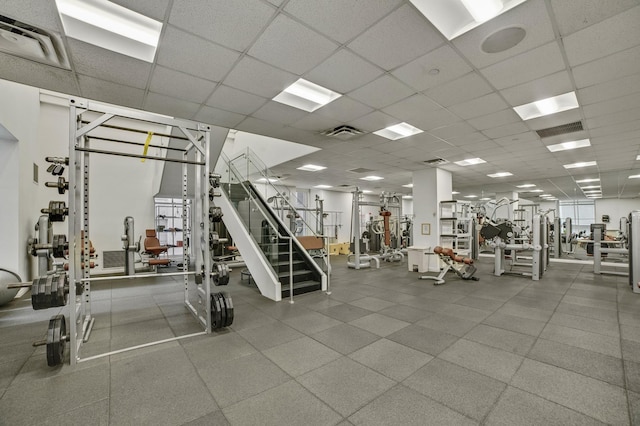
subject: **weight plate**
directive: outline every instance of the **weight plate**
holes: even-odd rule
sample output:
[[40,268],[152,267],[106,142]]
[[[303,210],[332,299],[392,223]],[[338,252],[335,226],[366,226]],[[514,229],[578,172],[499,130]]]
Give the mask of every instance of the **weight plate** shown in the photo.
[[66,330],[66,321],[64,315],[56,315],[50,319],[47,337],[47,364],[51,367],[59,365],[63,362],[67,331]]
[[220,302],[215,293],[211,294],[211,321],[213,330],[217,330],[223,327],[221,315],[221,309]]
[[39,277],[33,280],[31,288],[31,298],[32,306],[34,310],[38,309],[38,299],[37,297],[39,289]]
[[46,279],[44,293],[43,291],[42,296],[43,306],[45,309],[53,306],[51,294],[54,281],[54,276],[52,275],[47,275]]
[[223,296],[225,302],[227,315],[227,321],[225,325],[225,327],[231,326],[233,324],[234,316],[234,310],[232,301],[231,297],[226,295],[225,293],[221,293]]
[[217,293],[217,297],[219,301],[221,308],[221,328],[226,327],[227,319],[227,311],[225,302],[224,297],[222,293]]
[[51,292],[54,299],[54,303],[56,307],[61,307],[66,305],[66,297],[68,285],[67,278],[67,274],[57,274],[56,285],[55,292]]

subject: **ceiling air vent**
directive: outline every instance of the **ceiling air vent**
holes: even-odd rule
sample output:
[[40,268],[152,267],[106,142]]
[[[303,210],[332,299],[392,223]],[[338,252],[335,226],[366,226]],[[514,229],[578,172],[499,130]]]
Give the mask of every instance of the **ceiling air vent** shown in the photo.
[[431,165],[437,166],[438,165],[446,164],[449,162],[446,160],[438,157],[430,160],[425,160],[424,163]]
[[355,137],[364,133],[360,130],[351,126],[346,125],[342,125],[322,132],[320,133],[325,136],[337,138],[343,140],[347,140]]
[[346,170],[353,173],[369,173],[374,171],[375,170],[364,168],[353,168],[355,169]]
[[65,51],[60,36],[54,33],[43,30],[7,17],[0,15],[0,51],[6,53],[23,58],[66,69],[70,69],[70,65]]
[[536,130],[537,134],[542,138],[544,138],[566,134],[584,130],[581,120],[576,122],[574,122],[561,125],[544,129]]

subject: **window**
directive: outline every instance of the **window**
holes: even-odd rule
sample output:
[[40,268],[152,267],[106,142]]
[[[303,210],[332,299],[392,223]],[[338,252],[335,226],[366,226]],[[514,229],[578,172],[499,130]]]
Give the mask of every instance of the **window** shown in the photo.
[[595,205],[594,201],[560,201],[560,216],[563,220],[568,217],[572,219],[572,229],[573,233],[578,233],[582,231],[590,232],[590,224],[595,222]]

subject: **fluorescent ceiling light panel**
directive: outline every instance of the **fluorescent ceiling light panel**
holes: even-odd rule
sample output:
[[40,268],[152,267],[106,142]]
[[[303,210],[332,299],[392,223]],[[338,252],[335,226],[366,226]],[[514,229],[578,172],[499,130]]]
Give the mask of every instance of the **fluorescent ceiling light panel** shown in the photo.
[[491,200],[491,198],[485,197],[483,198],[478,199],[481,201],[487,201]]
[[544,198],[549,197],[553,197],[553,195],[551,194],[542,194],[538,196]]
[[482,158],[470,158],[472,159],[467,159],[459,161],[454,162],[454,164],[456,164],[460,166],[466,166],[479,164],[486,163],[486,161],[481,159]]
[[585,183],[594,182],[598,182],[601,180],[598,178],[587,178],[589,179],[585,179],[577,180],[576,183]]
[[522,3],[526,0],[409,0],[449,41],[475,28],[481,24],[505,12]]
[[457,191],[452,191],[452,195],[457,195],[461,193]]
[[311,82],[303,79],[298,79],[297,81],[285,89],[272,100],[309,112],[312,112],[342,96],[341,94],[335,92]]
[[404,187],[409,188],[413,188],[413,183],[408,184],[402,185]]
[[513,174],[509,172],[499,172],[492,174],[488,174],[487,176],[492,178],[496,178],[503,177],[512,176]]
[[362,190],[362,193],[367,194],[373,193],[373,191],[369,190]]
[[383,177],[375,176],[367,176],[359,179],[362,179],[360,180],[375,181],[381,180],[385,179]]
[[402,198],[405,199],[413,199],[413,196],[411,195],[403,195]]
[[549,98],[544,99],[514,107],[514,111],[524,120],[528,120],[556,113],[576,108],[579,106],[576,96],[574,92],[569,92],[564,94]]
[[589,138],[581,140],[565,142],[559,144],[549,145],[545,147],[551,152],[555,152],[567,150],[571,150],[579,148],[591,146]]
[[326,169],[326,167],[325,166],[321,166],[310,164],[308,164],[297,168],[297,170],[308,171],[314,172]]
[[534,184],[524,184],[516,186],[518,188],[529,188],[537,186]]
[[278,182],[278,179],[272,178],[267,178],[269,179],[262,177],[264,178],[257,179],[256,182],[262,183],[266,183],[267,181],[271,183],[276,182]]
[[148,62],[153,63],[162,27],[162,23],[116,4],[105,0],[55,0],[66,36]]
[[477,195],[470,194],[472,195],[466,195],[463,197],[468,198],[477,198]]
[[566,169],[579,168],[585,167],[596,166],[598,162],[594,161],[591,161],[587,162],[580,162],[569,164],[564,165],[562,166]]
[[640,174],[636,175],[632,175],[627,178],[631,179],[640,178]]
[[600,190],[594,190],[592,191],[583,191],[585,195],[586,194],[600,194],[603,192]]
[[640,155],[637,155],[636,160],[640,160]]
[[403,122],[398,124],[390,126],[380,130],[373,133],[377,135],[391,140],[395,140],[411,136],[417,134],[421,133],[424,131],[417,128],[407,123]]
[[526,191],[532,193],[536,193],[545,192],[541,189],[533,189],[535,190]]
[[599,185],[589,185],[591,186],[587,186],[581,187],[582,190],[589,189],[594,189],[601,188],[601,186]]
[[314,188],[323,189],[333,188],[332,187],[331,185],[318,184],[320,185],[315,185]]

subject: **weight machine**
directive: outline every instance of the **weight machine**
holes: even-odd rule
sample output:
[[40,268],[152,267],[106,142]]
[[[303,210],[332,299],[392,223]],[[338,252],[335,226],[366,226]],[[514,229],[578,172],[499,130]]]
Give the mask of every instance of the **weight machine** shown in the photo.
[[[627,257],[629,263],[631,263],[628,246],[624,239],[616,240],[605,240],[606,224],[602,223],[591,224],[591,230],[593,242],[593,254],[594,274],[603,274],[625,276],[629,275],[630,266],[625,263],[617,265],[616,266],[626,267],[629,269],[625,272],[602,269],[602,258],[609,254],[618,254]],[[610,245],[614,245],[618,245],[618,247],[610,247]]]
[[456,256],[453,249],[436,246],[433,251],[445,265],[445,267],[441,269],[439,275],[435,276],[421,276],[418,278],[425,280],[435,280],[434,285],[440,285],[445,284],[445,277],[447,272],[452,271],[459,277],[464,280],[468,280],[479,281],[479,278],[473,276],[477,270],[474,264],[474,260],[469,257]]

